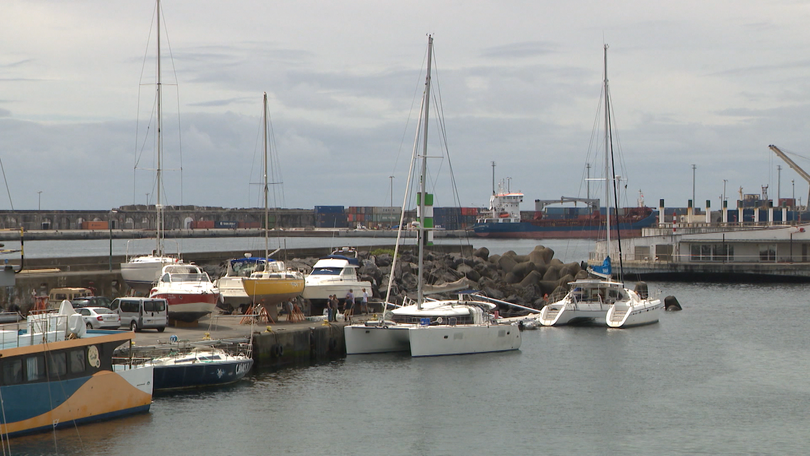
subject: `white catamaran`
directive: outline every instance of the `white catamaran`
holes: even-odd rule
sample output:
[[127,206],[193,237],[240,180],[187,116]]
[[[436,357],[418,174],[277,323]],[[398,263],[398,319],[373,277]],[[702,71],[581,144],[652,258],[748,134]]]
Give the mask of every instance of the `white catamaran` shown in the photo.
[[[417,196],[418,238],[418,288],[416,300],[389,312],[384,310],[381,320],[344,326],[344,333],[348,355],[405,351],[409,351],[414,357],[469,354],[518,350],[521,344],[521,335],[517,326],[496,324],[491,312],[496,306],[492,303],[479,300],[469,295],[461,296],[456,300],[429,300],[425,298],[423,279],[424,249],[432,224],[432,196],[426,192],[427,141],[431,80],[431,63],[433,55],[433,38],[429,35],[428,42],[427,73],[422,103],[422,155],[418,156],[418,135],[412,160],[421,159],[421,176],[419,192]],[[385,302],[385,309],[393,305]],[[396,258],[399,246],[398,241],[395,253]]]
[[[612,268],[609,252],[601,266],[589,268],[589,272],[597,278],[580,279],[570,283],[571,290],[559,301],[549,304],[543,308],[537,320],[544,326],[555,326],[578,323],[589,323],[614,327],[627,327],[653,323],[657,322],[664,305],[660,299],[649,299],[645,286],[635,291],[627,289],[622,282],[612,280]],[[610,114],[610,101],[607,71],[607,45],[604,45],[604,67],[605,151],[605,194],[607,246],[611,245],[611,216],[609,208],[611,200],[618,211],[618,204],[615,187],[611,197],[611,187],[616,185],[615,170],[611,172],[612,142]]]

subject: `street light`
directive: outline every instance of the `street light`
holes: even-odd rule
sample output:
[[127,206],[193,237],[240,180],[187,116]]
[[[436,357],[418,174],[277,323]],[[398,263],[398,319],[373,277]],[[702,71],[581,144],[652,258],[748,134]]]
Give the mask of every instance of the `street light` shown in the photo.
[[111,210],[108,218],[109,240],[109,272],[112,272],[112,267],[113,245],[113,235],[112,231],[113,227],[113,215],[117,213],[115,209]]
[[692,192],[692,206],[694,209],[695,205],[695,176],[696,164],[691,164],[693,173],[692,182],[693,191]]
[[390,206],[393,207],[393,182],[394,176],[392,175],[393,176],[389,176],[390,182]]

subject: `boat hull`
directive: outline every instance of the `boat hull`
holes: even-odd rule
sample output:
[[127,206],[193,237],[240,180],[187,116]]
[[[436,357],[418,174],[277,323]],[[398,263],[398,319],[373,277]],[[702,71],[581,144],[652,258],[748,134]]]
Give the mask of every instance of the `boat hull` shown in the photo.
[[158,392],[226,385],[239,381],[249,372],[253,364],[253,360],[249,358],[220,362],[167,365],[154,366],[154,391]]
[[122,278],[129,287],[139,292],[147,293],[159,278],[162,270],[165,265],[178,263],[180,261],[175,258],[169,257],[149,257],[139,257],[120,265]]
[[[610,309],[606,316],[606,322],[609,327],[620,328],[625,328],[653,324],[659,321],[661,312],[664,310],[664,303],[659,298],[644,305],[625,306],[625,309],[618,308],[615,306]],[[622,317],[618,319],[613,315],[620,310],[626,310]]]
[[289,279],[291,278],[272,278],[243,278],[243,287],[248,297],[251,302],[261,302],[265,305],[270,305],[279,304],[293,299],[302,294],[305,288],[305,280],[302,278]]
[[521,334],[517,326],[507,325],[469,325],[447,326],[416,326],[409,329],[410,350],[412,357],[422,357],[471,354],[517,350],[521,347]]
[[172,320],[187,322],[195,322],[201,318],[215,311],[219,295],[214,293],[183,293],[155,292],[150,295],[151,298],[161,298],[166,300],[168,304],[168,317]]
[[367,326],[358,324],[344,326],[344,333],[347,355],[367,354],[401,352],[406,352],[410,350],[409,325],[399,325]]
[[371,290],[371,282],[353,282],[349,281],[329,282],[324,282],[314,283],[307,281],[306,285],[301,296],[312,301],[326,301],[330,295],[335,295],[340,299],[344,298],[351,289],[357,299],[358,296],[362,296],[361,289]]
[[[147,367],[113,369],[111,361],[113,349],[122,343],[132,339],[131,332],[109,331],[98,331],[91,337],[60,341],[3,349],[0,354],[6,364],[22,357],[25,364],[32,354],[48,354],[53,357],[60,353],[67,354],[72,371],[77,358],[88,374],[77,375],[68,372],[49,381],[26,382],[22,377],[20,381],[0,386],[0,394],[3,399],[3,412],[0,416],[0,433],[11,437],[79,424],[148,411],[152,403],[153,368]],[[77,349],[88,356],[80,358],[73,357]]]
[[544,326],[559,326],[571,324],[597,324],[604,325],[606,320],[607,313],[611,306],[607,304],[591,303],[560,303],[550,304],[542,309],[539,319],[540,324]]

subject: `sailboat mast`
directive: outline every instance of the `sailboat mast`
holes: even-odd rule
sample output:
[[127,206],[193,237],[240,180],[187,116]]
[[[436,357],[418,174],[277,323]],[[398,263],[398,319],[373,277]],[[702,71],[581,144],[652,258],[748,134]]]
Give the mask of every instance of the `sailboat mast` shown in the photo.
[[433,38],[429,34],[427,66],[424,98],[423,148],[420,178],[420,190],[419,207],[420,221],[419,225],[418,278],[417,308],[421,310],[422,303],[424,298],[423,281],[424,281],[422,273],[424,260],[425,232],[425,208],[427,196],[426,175],[428,135],[430,94],[432,52]]
[[160,32],[161,28],[160,21],[161,14],[160,5],[160,0],[156,0],[157,30],[157,82],[156,86],[157,94],[157,116],[156,151],[157,155],[156,160],[156,221],[156,254],[161,257],[164,255],[163,248],[164,223],[162,206],[161,202],[162,172],[162,94],[161,71],[161,45]]
[[264,197],[265,239],[265,268],[267,271],[269,254],[269,238],[268,234],[269,226],[269,213],[268,190],[268,126],[267,113],[268,109],[267,102],[267,95],[264,91],[263,100],[263,131],[264,153],[264,158],[263,162],[264,168]]
[[608,85],[607,60],[607,53],[608,45],[604,44],[604,88],[605,128],[605,161],[604,165],[605,187],[605,196],[606,226],[607,236],[606,241],[608,257],[609,255],[611,238],[610,233],[611,229],[610,208],[610,181],[609,155],[610,151],[609,149],[610,143],[609,130],[610,126],[609,122],[609,108]]

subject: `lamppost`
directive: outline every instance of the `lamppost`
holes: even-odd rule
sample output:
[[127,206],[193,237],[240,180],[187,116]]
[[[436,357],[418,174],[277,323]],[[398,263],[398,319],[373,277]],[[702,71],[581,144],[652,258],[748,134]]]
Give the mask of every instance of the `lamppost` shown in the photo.
[[723,193],[723,200],[721,203],[721,210],[722,208],[722,203],[726,201],[726,185],[728,180],[727,179],[723,179],[724,186]]
[[393,207],[393,182],[394,176],[392,175],[393,176],[389,176],[390,182],[390,206]]
[[41,210],[41,195],[42,191],[38,191],[38,210]]
[[149,197],[150,193],[146,193],[146,206],[150,205],[149,204]]
[[113,221],[114,223],[113,216],[118,212],[114,209],[110,211],[110,215],[108,218],[109,240],[109,272],[112,272],[112,267],[113,245],[113,232],[112,234],[113,226]]
[[692,206],[694,209],[695,205],[695,176],[696,164],[691,164],[693,173],[692,180]]

